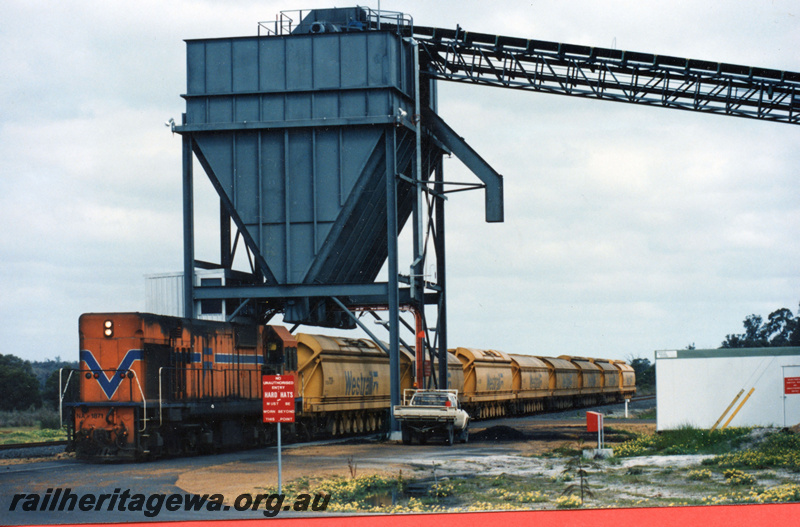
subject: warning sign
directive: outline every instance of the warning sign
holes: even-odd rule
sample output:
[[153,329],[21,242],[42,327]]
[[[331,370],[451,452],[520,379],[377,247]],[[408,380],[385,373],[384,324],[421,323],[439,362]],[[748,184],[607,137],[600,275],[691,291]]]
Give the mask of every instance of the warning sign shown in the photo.
[[785,394],[789,395],[790,394],[800,394],[800,377],[784,377],[784,384]]
[[290,375],[263,375],[262,380],[263,410],[263,422],[282,423],[290,423],[295,421],[294,376]]
[[587,432],[597,432],[603,429],[603,414],[601,413],[590,411],[586,411]]

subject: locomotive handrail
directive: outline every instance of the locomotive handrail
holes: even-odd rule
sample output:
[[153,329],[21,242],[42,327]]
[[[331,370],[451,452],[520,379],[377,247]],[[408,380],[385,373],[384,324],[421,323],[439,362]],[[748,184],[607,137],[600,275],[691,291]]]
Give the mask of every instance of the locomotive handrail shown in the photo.
[[64,397],[74,370],[73,368],[69,368],[70,371],[64,387],[62,392],[62,373],[65,368],[59,368],[59,412],[60,428],[63,428],[63,403]]
[[[144,417],[142,419],[143,427],[138,431],[142,432],[146,430],[147,422],[147,401],[142,388],[138,375],[135,370],[131,369],[124,370],[114,369],[103,369],[81,368],[70,368],[70,375],[67,382],[69,382],[69,379],[74,371],[91,373],[106,372],[113,372],[116,374],[122,371],[132,375],[141,396]],[[61,371],[59,374],[59,389],[61,392]],[[63,403],[63,396],[60,394],[60,408]],[[109,398],[109,403],[112,404],[114,403]]]
[[163,409],[162,386],[162,373],[164,368],[163,366],[158,369],[158,379],[159,379],[158,383],[159,405],[159,427],[163,426]]
[[129,370],[129,372],[132,372],[141,396],[143,404],[143,412],[144,416],[142,419],[142,427],[139,431],[143,433],[146,429],[148,419],[147,416],[147,405],[146,398],[143,392],[137,373],[133,370]]

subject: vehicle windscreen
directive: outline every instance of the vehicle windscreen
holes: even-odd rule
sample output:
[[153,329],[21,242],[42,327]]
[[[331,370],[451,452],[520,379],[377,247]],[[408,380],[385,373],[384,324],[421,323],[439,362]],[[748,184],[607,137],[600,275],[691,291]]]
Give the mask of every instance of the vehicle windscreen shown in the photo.
[[415,396],[412,404],[415,406],[445,406],[448,399],[446,395],[440,394],[423,394]]

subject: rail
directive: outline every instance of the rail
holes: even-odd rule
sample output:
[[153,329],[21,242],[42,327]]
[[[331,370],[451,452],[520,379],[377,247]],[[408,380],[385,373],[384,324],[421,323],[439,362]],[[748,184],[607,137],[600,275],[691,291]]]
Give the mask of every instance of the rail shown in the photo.
[[9,450],[16,449],[35,448],[39,447],[60,446],[64,446],[68,444],[68,440],[56,440],[52,441],[33,442],[25,443],[14,443],[0,444],[0,450]]

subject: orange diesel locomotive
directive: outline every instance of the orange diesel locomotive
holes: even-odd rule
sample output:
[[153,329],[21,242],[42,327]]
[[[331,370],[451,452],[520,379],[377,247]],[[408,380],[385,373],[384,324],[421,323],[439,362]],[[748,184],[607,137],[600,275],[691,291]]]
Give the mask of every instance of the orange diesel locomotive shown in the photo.
[[80,368],[69,373],[65,383],[79,382],[79,401],[64,405],[72,410],[71,441],[79,457],[101,459],[131,459],[151,455],[188,453],[222,447],[254,445],[271,441],[271,429],[261,426],[261,373],[296,372],[297,342],[284,327],[276,326],[249,326],[135,313],[85,314],[80,319]]

